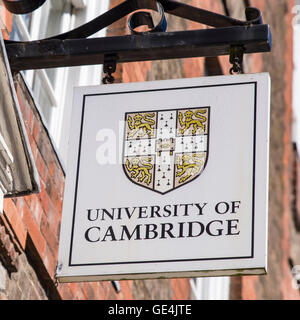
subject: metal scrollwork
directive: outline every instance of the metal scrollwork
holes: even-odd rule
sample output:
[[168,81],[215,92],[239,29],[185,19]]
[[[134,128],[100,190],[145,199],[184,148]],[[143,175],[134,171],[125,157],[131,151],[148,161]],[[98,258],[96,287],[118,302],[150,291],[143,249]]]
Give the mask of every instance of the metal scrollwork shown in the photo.
[[[246,17],[246,21],[236,19],[195,7],[179,2],[171,0],[161,0],[158,2],[155,0],[127,0],[101,15],[81,26],[65,33],[53,36],[42,40],[59,39],[73,39],[86,38],[92,35],[122,18],[128,15],[133,14],[129,20],[129,28],[135,33],[139,33],[133,30],[139,25],[148,25],[150,32],[162,32],[166,30],[167,24],[164,12],[186,19],[213,27],[217,28],[221,27],[258,25],[263,23],[261,13],[259,9],[251,7],[246,8],[245,13]],[[46,0],[19,0],[15,1],[9,0],[3,0],[4,4],[8,10],[16,14],[21,14],[30,12],[36,9],[43,4]],[[149,13],[143,12],[134,12],[143,9],[153,10],[159,12],[161,16],[160,22],[155,27]]]
[[[33,41],[16,41],[6,40],[5,44],[11,68],[15,72],[22,70],[61,67],[94,64],[107,64],[104,68],[107,72],[104,81],[113,82],[112,72],[113,66],[110,62],[106,62],[106,58],[113,55],[118,63],[153,60],[227,55],[232,52],[232,62],[233,66],[231,72],[241,72],[242,66],[240,61],[242,57],[234,55],[232,48],[243,47],[243,54],[271,51],[272,41],[270,29],[268,25],[263,24],[261,12],[257,8],[248,7],[245,12],[246,21],[239,20],[223,15],[212,12],[174,0],[124,0],[124,1],[92,20],[70,31],[44,39]],[[129,21],[128,25],[132,35],[127,35],[115,37],[87,38],[115,22],[129,15]],[[205,29],[166,32],[167,24],[165,13],[212,27]],[[42,5],[47,0],[2,0],[8,11],[18,14],[32,11]],[[154,10],[159,14],[158,22],[154,22]],[[145,27],[147,31],[141,31],[140,27]]]
[[15,14],[26,14],[31,12],[35,10],[45,3],[46,0],[2,0],[7,10]]
[[160,19],[157,25],[154,25],[153,19],[150,13],[148,12],[142,11],[138,11],[132,14],[129,19],[128,21],[128,25],[130,30],[132,34],[141,34],[145,33],[144,31],[140,32],[135,29],[141,26],[146,26],[150,29],[149,30],[145,32],[165,32],[167,28],[167,22],[164,14],[164,10],[163,7],[160,2],[156,2],[154,10],[158,12],[160,16]]

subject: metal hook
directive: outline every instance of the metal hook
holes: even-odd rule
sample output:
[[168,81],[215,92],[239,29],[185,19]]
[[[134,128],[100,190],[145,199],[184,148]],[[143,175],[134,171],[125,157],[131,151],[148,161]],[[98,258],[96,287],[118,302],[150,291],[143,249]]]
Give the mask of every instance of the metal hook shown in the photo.
[[239,47],[232,47],[230,50],[230,63],[233,65],[231,69],[230,70],[230,74],[232,75],[235,73],[240,74],[243,72],[243,68],[242,66],[243,62],[244,48],[241,46],[237,46]]
[[104,57],[103,70],[104,74],[107,74],[103,77],[102,82],[104,84],[110,84],[114,83],[115,79],[112,75],[116,70],[117,58],[117,56],[115,55],[109,55]]

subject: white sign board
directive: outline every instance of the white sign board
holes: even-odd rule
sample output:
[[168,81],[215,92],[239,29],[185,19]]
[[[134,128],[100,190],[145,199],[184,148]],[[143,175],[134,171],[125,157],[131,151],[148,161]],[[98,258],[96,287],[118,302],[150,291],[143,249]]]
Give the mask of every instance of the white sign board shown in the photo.
[[70,141],[57,274],[60,281],[74,281],[203,276],[245,274],[262,274],[266,272],[267,244],[269,117],[270,81],[268,73],[247,75],[211,77],[75,88],[75,93]]

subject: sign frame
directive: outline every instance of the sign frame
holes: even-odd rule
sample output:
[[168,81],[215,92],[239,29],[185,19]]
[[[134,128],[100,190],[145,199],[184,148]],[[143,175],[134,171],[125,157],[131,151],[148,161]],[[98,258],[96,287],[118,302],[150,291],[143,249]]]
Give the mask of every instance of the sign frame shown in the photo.
[[[269,133],[270,95],[270,79],[267,73],[231,76],[223,76],[187,79],[169,80],[142,83],[120,84],[105,86],[86,87],[76,88],[74,96],[74,111],[72,120],[73,130],[70,137],[70,145],[62,219],[57,272],[57,278],[61,282],[133,279],[168,278],[185,277],[263,274],[267,273],[267,236],[268,190]],[[126,256],[117,262],[109,261],[98,262],[80,263],[86,253],[84,249],[72,257],[73,252],[76,248],[77,241],[73,241],[80,224],[75,219],[76,213],[77,199],[82,197],[78,181],[80,174],[80,162],[87,164],[81,158],[81,149],[87,137],[82,135],[85,117],[85,104],[89,97],[96,96],[111,97],[121,92],[128,96],[136,92],[151,92],[153,93],[174,90],[214,88],[218,89],[222,87],[230,88],[237,85],[246,85],[253,86],[253,102],[248,104],[253,106],[253,138],[253,152],[252,157],[253,165],[252,186],[248,187],[252,190],[252,205],[251,218],[252,224],[249,228],[247,238],[251,242],[251,246],[244,245],[251,249],[248,255],[233,256],[228,255],[202,258],[174,259],[169,258],[145,261],[126,261]],[[221,206],[232,206],[231,213],[237,213],[240,203],[233,198],[227,201],[218,200],[214,203],[215,213],[221,214]],[[227,220],[227,233],[232,235],[237,234],[237,227],[234,222]],[[186,188],[192,188],[192,183],[187,185]],[[152,191],[136,186],[150,193]],[[114,242],[111,246],[119,244]],[[123,117],[126,111],[124,107]],[[107,248],[102,252],[108,252]],[[214,106],[210,106],[211,111]]]

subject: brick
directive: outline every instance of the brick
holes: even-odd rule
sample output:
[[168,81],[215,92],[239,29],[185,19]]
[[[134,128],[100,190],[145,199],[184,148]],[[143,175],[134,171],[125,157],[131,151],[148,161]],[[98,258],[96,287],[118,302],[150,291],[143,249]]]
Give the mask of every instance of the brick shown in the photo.
[[61,196],[59,191],[51,178],[52,177],[49,177],[46,184],[46,191],[49,196],[54,207],[57,211],[61,211],[62,207],[62,205],[63,197]]
[[43,257],[45,252],[45,247],[46,245],[45,240],[40,231],[39,226],[33,216],[30,210],[27,205],[28,204],[24,204],[23,211],[23,220],[26,226],[34,245],[39,253],[41,257]]
[[68,284],[59,284],[58,287],[59,292],[64,299],[66,300],[70,300],[74,299],[74,296],[70,290],[70,285]]
[[53,279],[55,274],[57,262],[57,253],[52,251],[49,246],[46,246],[45,251],[45,253],[43,257],[43,262],[50,277]]
[[27,235],[27,231],[25,227],[21,218],[20,211],[19,213],[14,203],[11,199],[5,199],[4,202],[4,212],[16,235],[18,240],[22,247],[23,248],[25,248],[26,239]]
[[5,18],[6,22],[5,24],[7,29],[9,33],[12,31],[13,17],[13,16],[9,11],[5,10]]
[[42,157],[44,160],[46,165],[47,165],[53,161],[56,157],[54,150],[48,135],[46,131],[45,130],[41,130],[41,131],[39,134],[37,142],[37,146],[40,152]]
[[49,206],[50,200],[49,196],[46,190],[46,187],[44,181],[41,181],[40,185],[41,187],[41,192],[38,194],[39,200],[44,211],[47,215],[48,209],[49,211]]
[[52,167],[53,165],[52,173],[50,176],[51,179],[57,193],[60,198],[63,198],[64,190],[64,180],[65,178],[63,172],[59,166],[57,165],[55,161],[54,160]]
[[55,208],[51,200],[49,203],[49,208],[47,212],[45,214],[46,219],[49,224],[52,233],[56,235],[57,235],[59,230],[61,217],[61,211],[57,210],[57,208]]
[[42,234],[46,240],[46,242],[53,254],[56,255],[58,246],[58,239],[50,226],[49,221],[48,223],[46,215],[43,215],[42,218],[40,228],[40,230]]
[[35,194],[34,194],[29,197],[30,199],[30,203],[27,202],[28,205],[32,213],[34,218],[36,221],[38,225],[40,225],[41,219],[42,217],[45,213],[42,208],[40,201],[37,195]]
[[133,282],[131,281],[120,281],[121,292],[123,299],[133,299],[132,292]]
[[41,152],[36,152],[36,156],[35,161],[36,167],[38,171],[40,178],[45,182],[46,182],[49,174],[49,172],[44,160],[40,153]]
[[32,130],[32,136],[36,143],[38,143],[40,136],[40,134],[42,130],[42,125],[39,119],[37,118],[33,118],[32,123],[33,121]]
[[79,283],[70,283],[69,286],[70,291],[73,297],[73,300],[75,297],[75,300],[78,293],[81,289],[80,288]]
[[82,289],[87,300],[92,300],[96,298],[93,286],[92,285],[90,282],[85,282],[87,283],[83,283],[83,285]]

